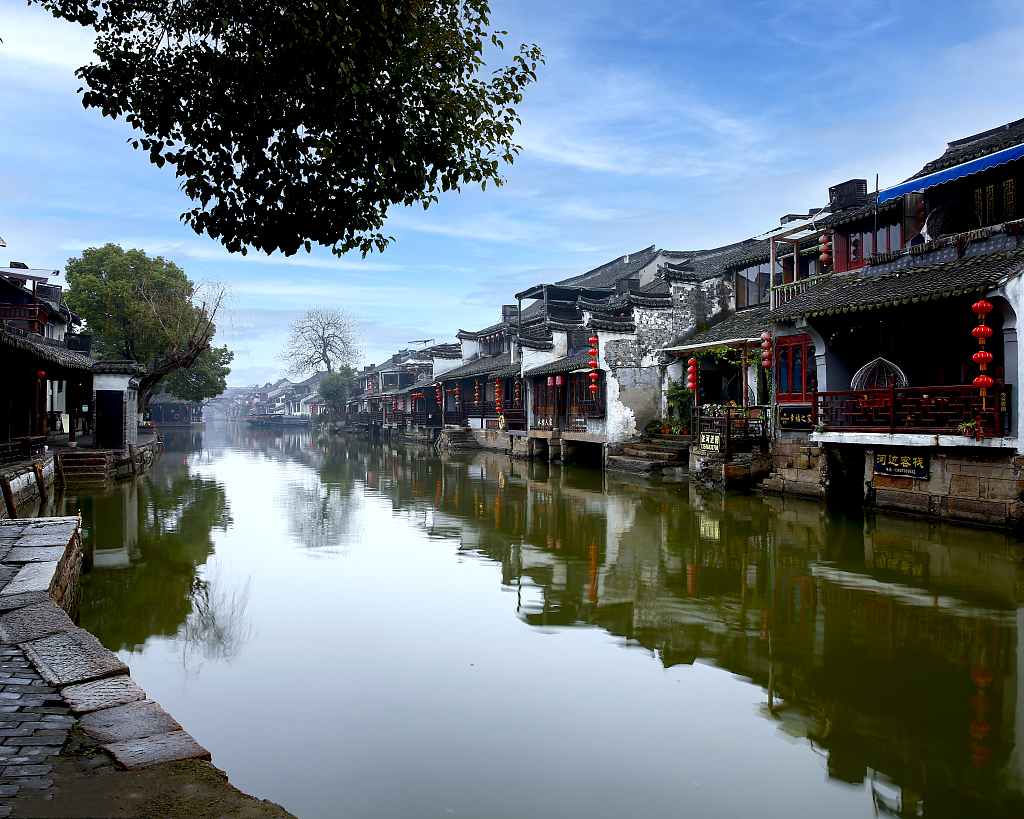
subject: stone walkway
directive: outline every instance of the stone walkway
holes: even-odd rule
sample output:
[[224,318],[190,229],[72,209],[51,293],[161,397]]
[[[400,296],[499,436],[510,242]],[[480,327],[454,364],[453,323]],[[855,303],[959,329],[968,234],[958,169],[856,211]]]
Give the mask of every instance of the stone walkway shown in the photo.
[[19,796],[25,793],[49,789],[55,781],[50,777],[54,764],[60,762],[60,755],[75,719],[55,687],[47,685],[20,648],[10,645],[0,645],[0,735],[2,742],[0,749],[0,817],[9,817]]

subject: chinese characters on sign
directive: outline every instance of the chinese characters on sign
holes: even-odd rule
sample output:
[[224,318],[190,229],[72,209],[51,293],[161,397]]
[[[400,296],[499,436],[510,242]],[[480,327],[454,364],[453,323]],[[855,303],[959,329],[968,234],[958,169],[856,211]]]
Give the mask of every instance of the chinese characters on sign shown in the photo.
[[874,568],[880,571],[895,572],[904,577],[919,581],[927,581],[929,577],[929,555],[925,553],[917,553],[909,550],[899,549],[875,549],[873,556],[873,562]]
[[700,449],[707,452],[721,452],[721,432],[700,432]]
[[927,479],[930,474],[930,458],[928,454],[917,454],[902,452],[887,451],[889,452],[875,452],[873,474],[881,475]]
[[812,410],[810,406],[779,406],[778,411],[778,425],[780,429],[793,430],[810,430],[812,427]]

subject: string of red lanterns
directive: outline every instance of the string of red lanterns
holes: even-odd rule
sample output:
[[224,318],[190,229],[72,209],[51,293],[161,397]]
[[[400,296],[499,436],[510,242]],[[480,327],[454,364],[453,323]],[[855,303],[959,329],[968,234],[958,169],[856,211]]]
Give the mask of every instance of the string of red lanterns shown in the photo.
[[514,397],[516,406],[521,405],[521,382],[518,378],[515,380],[514,393]]
[[503,393],[501,380],[497,380],[495,383],[495,389],[494,389],[496,409],[499,414],[502,412],[502,405],[503,401],[502,397]]
[[687,389],[694,391],[695,393],[698,388],[698,360],[695,358],[690,358],[687,363],[688,365],[687,369],[686,384]]
[[589,390],[596,399],[596,394],[600,389],[598,383],[600,376],[598,370],[598,362],[599,348],[598,350],[599,339],[595,334],[588,339],[591,346],[588,352],[590,356],[589,366],[591,370],[589,374],[589,378],[591,382],[589,386]]
[[977,339],[981,349],[972,356],[973,361],[978,364],[981,372],[973,381],[973,385],[979,389],[982,400],[982,410],[986,410],[986,390],[994,385],[993,379],[986,374],[987,366],[993,359],[993,354],[984,349],[986,339],[992,336],[994,330],[985,324],[985,316],[995,308],[991,303],[983,299],[972,304],[972,309],[978,316],[979,322],[977,326],[972,329],[972,335]]
[[474,383],[474,402],[476,407],[480,407],[481,389],[481,384],[479,379],[476,379]]
[[831,252],[832,248],[830,234],[823,234],[819,239],[819,244],[818,248],[820,253],[819,260],[823,265],[827,265],[832,260]]
[[773,354],[771,336],[769,332],[766,331],[761,334],[762,364],[763,368],[767,370],[772,367],[772,362]]

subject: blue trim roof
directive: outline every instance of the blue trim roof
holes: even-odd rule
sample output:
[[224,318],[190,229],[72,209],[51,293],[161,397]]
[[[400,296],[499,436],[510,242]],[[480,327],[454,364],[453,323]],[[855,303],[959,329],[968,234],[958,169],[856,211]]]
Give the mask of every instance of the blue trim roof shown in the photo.
[[884,190],[879,193],[878,203],[880,204],[908,193],[918,192],[940,184],[980,172],[1019,158],[1024,157],[1024,144],[1022,144],[925,176],[914,179]]

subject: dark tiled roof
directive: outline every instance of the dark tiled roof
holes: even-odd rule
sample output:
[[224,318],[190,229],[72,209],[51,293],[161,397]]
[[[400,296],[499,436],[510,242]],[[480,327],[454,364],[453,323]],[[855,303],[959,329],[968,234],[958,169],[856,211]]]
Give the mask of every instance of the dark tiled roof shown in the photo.
[[978,256],[874,275],[862,272],[824,277],[819,283],[775,310],[771,317],[775,321],[792,320],[799,317],[892,306],[901,302],[953,296],[987,290],[1006,276],[1024,271],[1024,248]]
[[589,367],[589,363],[590,357],[588,353],[583,353],[578,355],[564,357],[547,363],[534,368],[524,373],[525,377],[539,376],[544,375],[565,373],[580,369],[585,369]]
[[70,350],[56,342],[49,342],[40,336],[13,329],[6,329],[0,328],[0,345],[5,347],[18,349],[35,355],[41,360],[70,369],[86,371],[91,370],[96,362],[88,356]]
[[637,295],[647,297],[666,297],[671,295],[671,288],[668,282],[664,278],[658,277],[637,290],[633,295]]
[[[868,194],[868,202],[864,205],[850,208],[830,214],[823,213],[815,222],[816,226],[822,229],[829,229],[875,216],[875,192],[871,190]],[[902,207],[902,199],[898,198],[887,201],[878,207],[878,214],[881,215]],[[801,245],[801,248],[808,246],[814,242],[810,242]]]
[[720,275],[727,270],[749,263],[754,263],[769,258],[769,246],[767,242],[754,239],[748,239],[743,241],[717,248],[693,252],[677,263],[670,262],[660,268],[666,279],[692,282],[703,281]]
[[473,340],[488,335],[501,332],[508,332],[510,328],[509,324],[505,322],[500,322],[478,331],[466,331],[460,329],[456,335],[460,339],[468,339]]
[[450,344],[439,344],[431,346],[424,351],[429,354],[432,358],[447,359],[461,358],[461,344],[457,343]]
[[587,323],[587,328],[591,329],[627,333],[635,332],[636,328],[635,325],[630,317],[623,317],[593,316]]
[[666,346],[671,347],[692,345],[697,346],[734,339],[745,338],[756,338],[764,331],[770,329],[769,307],[765,306],[758,306],[734,312],[726,318],[710,328],[688,338],[682,338]]
[[614,287],[618,281],[631,277],[656,258],[661,252],[653,245],[640,251],[623,256],[580,275],[556,282],[559,286],[573,286],[597,288],[604,287]]
[[106,361],[98,361],[92,362],[92,368],[95,373],[106,374],[129,374],[133,375],[142,373],[144,369],[139,363],[131,360],[110,360]]
[[448,371],[438,376],[438,380],[445,381],[497,372],[508,366],[511,362],[510,353],[506,352],[497,356],[486,358],[479,358],[466,364]]
[[1021,119],[978,134],[948,143],[946,151],[938,158],[928,163],[907,181],[915,179],[1024,143],[1024,119]]

